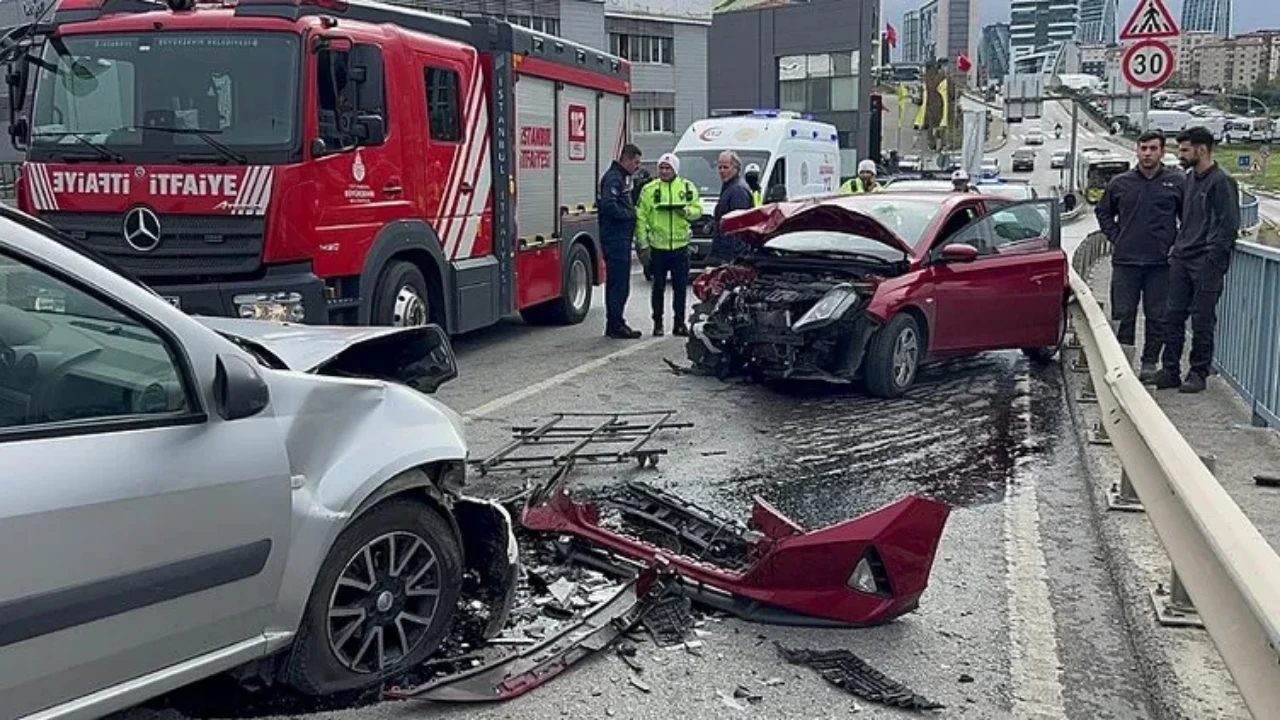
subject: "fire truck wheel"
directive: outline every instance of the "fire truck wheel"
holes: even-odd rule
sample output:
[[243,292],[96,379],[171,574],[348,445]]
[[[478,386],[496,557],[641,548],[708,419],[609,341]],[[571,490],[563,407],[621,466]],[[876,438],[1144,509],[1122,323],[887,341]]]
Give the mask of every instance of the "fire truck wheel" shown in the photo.
[[581,323],[587,315],[592,304],[593,276],[591,255],[582,243],[574,243],[570,248],[562,279],[562,295],[553,301],[524,310],[520,313],[527,323],[538,325],[568,325]]
[[404,261],[397,261],[389,264],[383,272],[374,297],[373,325],[409,327],[426,325],[431,322],[430,294],[422,273],[415,265]]

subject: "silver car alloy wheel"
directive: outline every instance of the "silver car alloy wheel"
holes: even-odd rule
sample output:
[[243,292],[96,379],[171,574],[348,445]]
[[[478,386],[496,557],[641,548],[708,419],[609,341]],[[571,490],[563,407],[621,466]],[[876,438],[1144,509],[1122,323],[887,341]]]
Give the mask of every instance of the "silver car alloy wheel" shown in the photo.
[[393,326],[402,327],[417,327],[426,325],[428,321],[426,303],[416,289],[406,284],[398,290],[393,310]]
[[394,666],[413,652],[428,634],[439,605],[441,576],[435,552],[423,538],[410,532],[398,531],[379,536],[365,545],[347,562],[332,591],[326,618],[329,646],[335,657],[346,668],[361,674],[382,671]]
[[918,363],[919,347],[918,337],[915,330],[911,328],[905,328],[898,336],[895,343],[892,357],[894,382],[899,388],[904,387],[910,383],[914,375]]

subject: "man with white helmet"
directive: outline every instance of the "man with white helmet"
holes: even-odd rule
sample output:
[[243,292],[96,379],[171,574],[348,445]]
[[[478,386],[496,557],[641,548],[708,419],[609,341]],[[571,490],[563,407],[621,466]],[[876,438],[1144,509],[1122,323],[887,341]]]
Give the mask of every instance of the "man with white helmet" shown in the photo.
[[744,174],[744,179],[751,192],[753,203],[755,207],[761,206],[763,201],[763,195],[761,185],[761,169],[759,165],[754,163],[747,164]]
[[883,192],[883,187],[877,180],[877,170],[875,162],[869,159],[864,159],[858,165],[858,172],[856,177],[852,178],[842,186],[841,192],[845,194],[853,194],[879,192]]
[[970,192],[972,188],[969,175],[964,169],[958,169],[952,174],[951,179],[954,192],[960,192],[965,193]]

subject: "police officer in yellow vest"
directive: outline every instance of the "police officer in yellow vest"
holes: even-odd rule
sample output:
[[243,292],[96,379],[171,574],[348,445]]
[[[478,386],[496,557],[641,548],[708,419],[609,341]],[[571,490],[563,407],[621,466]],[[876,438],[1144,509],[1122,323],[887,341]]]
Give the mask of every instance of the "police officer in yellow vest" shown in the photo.
[[673,287],[673,335],[688,336],[686,321],[686,300],[690,269],[689,245],[691,236],[690,223],[699,219],[703,214],[700,196],[695,184],[679,176],[680,161],[673,153],[661,155],[658,165],[658,176],[642,189],[637,215],[636,244],[653,277],[651,299],[654,326],[653,336],[664,335],[663,308],[668,273]]
[[761,169],[758,164],[753,163],[748,164],[744,172],[744,179],[751,192],[752,199],[754,207],[759,207],[762,205],[763,197],[761,186]]
[[875,162],[869,159],[864,159],[859,163],[857,176],[844,183],[841,189],[842,194],[851,194],[877,192],[883,192],[884,188],[876,178],[877,172]]

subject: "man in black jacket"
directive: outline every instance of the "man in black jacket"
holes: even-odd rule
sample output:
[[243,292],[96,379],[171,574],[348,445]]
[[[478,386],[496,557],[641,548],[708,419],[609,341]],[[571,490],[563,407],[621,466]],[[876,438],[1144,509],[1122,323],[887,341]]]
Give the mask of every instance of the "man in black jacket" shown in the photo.
[[715,234],[709,256],[712,262],[728,262],[740,256],[745,250],[745,245],[737,239],[722,233],[719,228],[722,218],[731,211],[751,209],[755,206],[751,191],[741,176],[741,159],[734,151],[725,151],[718,156],[717,169],[723,184],[714,213],[716,225]]
[[1110,297],[1113,319],[1117,324],[1116,335],[1121,345],[1135,345],[1137,311],[1141,302],[1146,325],[1141,356],[1140,379],[1145,383],[1154,382],[1164,338],[1163,319],[1168,292],[1168,254],[1176,239],[1181,212],[1185,173],[1163,167],[1164,135],[1159,131],[1146,131],[1137,140],[1137,168],[1113,178],[1095,210],[1099,226],[1113,246]]
[[642,334],[626,325],[624,313],[629,294],[631,279],[631,261],[636,225],[636,212],[632,194],[632,175],[640,168],[641,152],[635,145],[628,144],[623,148],[620,158],[613,162],[601,179],[597,202],[600,239],[606,266],[606,336],[615,339],[638,339]]
[[[1203,392],[1212,364],[1217,317],[1216,307],[1240,227],[1239,192],[1237,182],[1213,161],[1214,136],[1205,127],[1192,127],[1178,135],[1180,163],[1190,170],[1184,194],[1181,228],[1170,254],[1170,288],[1165,320],[1167,334],[1163,357],[1163,368],[1155,380],[1158,389],[1178,388],[1185,393]],[[1190,372],[1181,380],[1181,363],[1188,315],[1191,319],[1193,334],[1190,355]]]

